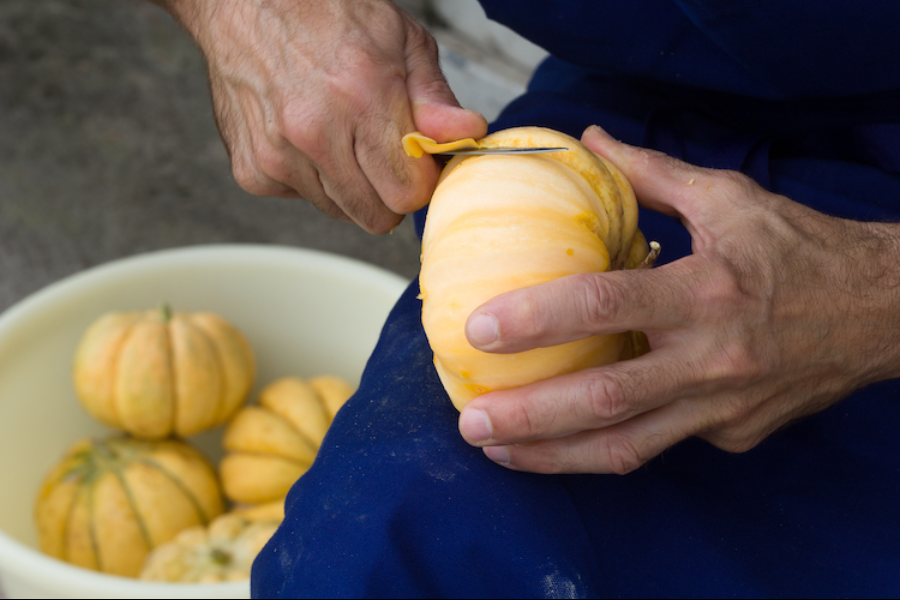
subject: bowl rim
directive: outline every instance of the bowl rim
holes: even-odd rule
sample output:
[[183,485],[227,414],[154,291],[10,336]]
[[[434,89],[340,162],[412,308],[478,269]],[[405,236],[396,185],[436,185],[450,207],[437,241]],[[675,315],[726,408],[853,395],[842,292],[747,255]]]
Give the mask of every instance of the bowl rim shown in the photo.
[[[235,260],[275,263],[302,270],[341,272],[357,282],[370,284],[398,297],[411,282],[395,272],[354,258],[322,250],[272,244],[238,243],[196,245],[149,251],[119,258],[84,269],[57,280],[21,299],[0,313],[0,339],[38,316],[51,305],[70,295],[80,294],[107,278],[141,269],[164,267],[189,260],[207,264],[212,263],[222,264]],[[4,590],[4,576],[23,582],[33,581],[37,573],[42,579],[53,580],[64,576],[72,593],[106,594],[158,597],[157,593],[176,594],[180,597],[195,597],[202,590],[224,594],[246,595],[249,590],[249,580],[208,584],[152,582],[97,572],[70,564],[42,553],[38,550],[13,538],[0,529],[0,591]]]
[[410,282],[395,272],[354,258],[322,250],[290,246],[244,243],[229,243],[187,246],[150,251],[127,256],[89,267],[63,277],[24,297],[0,313],[0,334],[30,313],[42,309],[46,304],[56,301],[58,294],[79,292],[105,278],[127,272],[136,267],[146,267],[157,264],[175,263],[182,259],[225,261],[229,258],[252,259],[275,259],[281,262],[303,263],[305,267],[325,272],[326,266],[339,267],[356,275],[356,280],[383,286],[388,290],[401,293]]

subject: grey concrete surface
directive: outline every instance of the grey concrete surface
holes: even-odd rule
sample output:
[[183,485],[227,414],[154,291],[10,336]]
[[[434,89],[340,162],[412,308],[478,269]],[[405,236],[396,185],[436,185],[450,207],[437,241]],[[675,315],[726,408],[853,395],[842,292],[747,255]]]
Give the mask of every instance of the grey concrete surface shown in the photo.
[[[164,11],[141,0],[0,0],[0,311],[58,279],[109,260],[157,249],[211,243],[248,242],[317,248],[368,261],[412,279],[418,271],[419,246],[409,219],[390,236],[373,236],[321,214],[305,201],[253,197],[236,186],[213,120],[203,61],[192,41]],[[465,105],[495,113],[525,80],[496,78],[491,70],[473,63],[471,49],[443,31],[446,59],[448,74]],[[400,3],[414,10],[424,10],[425,1],[409,0]]]

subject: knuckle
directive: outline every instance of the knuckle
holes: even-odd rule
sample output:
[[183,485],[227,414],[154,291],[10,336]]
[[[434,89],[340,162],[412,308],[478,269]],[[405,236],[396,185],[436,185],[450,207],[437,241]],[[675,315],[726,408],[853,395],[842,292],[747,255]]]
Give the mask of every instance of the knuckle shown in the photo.
[[721,354],[724,362],[725,366],[732,375],[732,379],[740,383],[751,381],[761,376],[766,369],[755,350],[745,343],[738,341],[734,341],[725,348]]
[[375,212],[365,215],[360,225],[366,232],[377,235],[381,235],[389,233],[400,223],[403,217],[399,215],[381,214],[383,213],[375,214]]
[[718,256],[718,260],[710,261],[708,268],[709,277],[705,279],[703,284],[696,289],[695,302],[708,313],[714,310],[733,306],[744,298],[741,273],[740,269],[732,261]]
[[240,187],[249,193],[258,196],[268,196],[276,194],[281,190],[281,186],[276,185],[257,168],[254,162],[244,159],[233,159],[232,164],[233,177]]
[[733,394],[717,403],[717,408],[708,425],[699,436],[718,448],[731,453],[740,453],[745,452],[755,447],[765,439],[771,431],[766,428],[766,410],[760,406],[760,397],[744,394]]
[[750,437],[742,437],[735,440],[730,444],[722,449],[728,452],[737,454],[746,452],[757,446],[759,442]]
[[657,165],[662,169],[676,173],[688,174],[695,170],[693,166],[677,158],[661,152],[655,151],[650,151],[652,152],[648,158],[651,161],[656,161]]
[[384,203],[394,212],[400,214],[408,214],[420,209],[430,201],[439,175],[439,170],[436,164],[431,160],[411,164],[402,157],[398,156],[396,150],[390,149],[379,171],[380,175],[384,180],[380,187],[384,188]]
[[533,413],[533,409],[531,404],[521,403],[515,403],[513,410],[511,422],[515,424],[517,437],[528,439],[541,438],[545,431],[545,425],[547,419]]
[[717,179],[722,191],[721,197],[736,207],[743,207],[748,196],[755,195],[760,188],[750,177],[738,171],[730,170],[715,171],[714,177]]
[[357,136],[354,150],[359,162],[371,185],[382,196],[381,201],[392,212],[398,214],[408,214],[417,210],[426,204],[430,199],[439,174],[437,168],[432,160],[411,162],[403,155],[401,149],[388,141],[397,138],[394,123],[382,123],[378,118],[369,123],[369,130]]
[[746,175],[738,171],[732,170],[721,170],[715,174],[723,181],[727,191],[738,193],[745,193],[748,189],[756,187],[753,180]]
[[645,148],[637,149],[638,166],[648,173],[663,173],[676,176],[683,179],[690,178],[696,174],[697,167],[684,162],[681,160],[657,150]]
[[428,56],[434,58],[438,57],[439,49],[438,45],[434,37],[423,27],[413,20],[407,34],[407,44],[410,50],[414,53],[422,52]]
[[771,294],[768,289],[767,274],[740,255],[727,256],[717,250],[707,263],[707,276],[693,290],[692,314],[698,315],[705,322],[722,324],[749,323],[748,319],[764,318],[771,305]]
[[439,57],[439,47],[434,37],[424,29],[421,29],[421,35],[419,35],[419,47],[422,51],[424,56],[429,60],[429,64],[434,64]]
[[257,168],[262,175],[277,182],[286,182],[291,180],[292,171],[284,152],[273,146],[268,144],[264,144],[257,147],[255,153]]
[[730,340],[718,343],[713,349],[704,366],[704,379],[718,388],[744,388],[750,383],[762,377],[768,369],[758,350],[754,348],[740,336],[733,336]]
[[736,444],[743,436],[741,432],[752,413],[752,409],[747,401],[738,400],[728,404],[726,408],[721,411],[719,417],[718,433],[722,441],[731,444]]
[[433,36],[425,29],[417,25],[417,26],[409,31],[406,39],[407,57],[409,69],[414,70],[420,68],[428,68],[432,65],[437,65],[439,56],[439,47]]
[[324,87],[328,98],[340,103],[353,112],[366,112],[373,101],[380,100],[373,92],[388,89],[393,85],[402,84],[406,76],[404,69],[396,61],[375,54],[373,50],[363,47],[355,47],[343,53],[339,61],[340,67],[325,74]]
[[627,411],[627,397],[620,383],[616,380],[609,377],[596,375],[587,379],[584,396],[590,410],[590,415],[596,423],[608,423],[618,421]]
[[722,430],[715,436],[707,439],[711,444],[720,449],[727,452],[737,454],[746,452],[754,448],[762,441],[763,437],[752,433],[742,428],[734,427],[729,427]]
[[615,474],[623,475],[635,470],[644,464],[644,462],[637,448],[631,439],[625,435],[611,434],[604,437],[603,446],[603,451],[609,470]]
[[583,294],[582,300],[583,312],[588,322],[595,328],[616,320],[622,305],[622,293],[610,278],[596,274],[578,275],[581,279]]
[[296,148],[316,162],[322,161],[326,156],[325,152],[328,147],[329,126],[330,122],[327,113],[317,114],[298,100],[294,100],[285,105],[281,119],[281,133],[290,145]]

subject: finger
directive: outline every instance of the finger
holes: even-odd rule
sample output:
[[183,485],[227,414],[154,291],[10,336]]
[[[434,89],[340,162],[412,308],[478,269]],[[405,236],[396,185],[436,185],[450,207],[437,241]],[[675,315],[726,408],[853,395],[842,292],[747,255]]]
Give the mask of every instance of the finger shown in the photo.
[[[361,135],[358,155],[365,171],[375,176],[372,181],[388,207],[398,214],[408,214],[425,206],[430,200],[440,172],[440,164],[428,154],[419,158],[407,157],[400,144],[403,135],[417,130],[439,142],[468,138],[480,138],[487,134],[487,123],[483,116],[475,112],[461,108],[440,69],[437,46],[430,34],[417,26],[409,29],[405,51],[407,73],[402,88],[392,90],[397,95],[393,106],[402,106],[404,111],[394,115],[392,119],[383,124],[384,131],[374,136]],[[370,151],[373,147],[390,148],[389,165],[378,164],[379,153]],[[379,176],[386,167],[393,178]]]
[[559,376],[516,389],[497,391],[479,396],[465,406],[459,418],[460,433],[468,443],[478,446],[519,443],[564,437],[583,430],[609,427],[679,399],[693,380],[694,366],[685,360],[679,360],[673,351],[657,350],[639,358]]
[[591,126],[583,134],[582,141],[591,150],[615,164],[632,184],[639,202],[648,208],[667,214],[688,216],[693,214],[694,200],[695,195],[708,195],[709,191],[706,187],[710,178],[716,175],[716,171],[691,165],[657,151],[636,147],[617,141],[602,129],[596,126]]
[[393,229],[402,219],[403,209],[414,196],[422,196],[419,205],[426,203],[438,175],[438,169],[433,160],[418,162],[412,170],[402,150],[401,139],[412,124],[403,73],[373,65],[371,69],[361,71],[360,79],[354,79],[347,93],[331,102],[337,107],[290,105],[283,109],[269,136],[277,139],[272,145],[294,149],[294,153],[285,152],[273,156],[268,168],[305,192],[313,191],[314,181],[307,180],[297,181],[289,172],[297,166],[282,161],[289,154],[315,165],[316,177],[328,199],[365,230],[374,233],[385,233]]
[[304,197],[297,187],[289,185],[268,174],[261,166],[256,155],[243,151],[245,147],[241,147],[237,152],[232,153],[231,159],[232,163],[232,169],[235,180],[243,190],[253,195],[262,197],[295,198],[300,198]]
[[360,120],[354,138],[354,153],[362,171],[386,209],[397,215],[409,214],[423,207],[429,202],[440,173],[440,167],[433,157],[427,155],[418,159],[407,156],[402,147],[401,140],[406,133],[415,130],[405,86],[400,82],[393,87],[394,98],[390,104],[394,112],[387,115],[372,115]]
[[351,223],[355,221],[333,201],[326,191],[322,179],[322,175],[314,165],[304,157],[297,161],[298,180],[294,184],[295,189],[302,190],[301,198],[310,202],[320,211],[336,219]]
[[513,470],[548,474],[555,473],[578,473],[625,474],[638,468],[670,447],[691,436],[694,431],[694,417],[688,404],[675,403],[644,414],[614,426],[602,429],[584,431],[562,438],[538,441],[534,443],[487,447],[483,449],[486,456],[498,464]]
[[[247,128],[246,136],[254,142],[237,145],[242,154],[232,158],[236,176],[240,175],[244,189],[258,195],[286,198],[296,198],[308,201],[322,212],[337,219],[352,222],[352,219],[331,198],[323,183],[323,176],[312,162],[293,146],[282,141],[274,142],[267,138],[263,141],[259,141],[260,133],[254,134]],[[257,152],[251,152],[252,148],[257,148]]]
[[[334,205],[344,215],[367,231],[374,233],[385,233],[393,229],[403,218],[383,203],[382,196],[395,193],[378,190],[374,184],[380,177],[384,189],[389,189],[398,179],[398,171],[387,166],[391,162],[383,157],[390,152],[390,146],[381,135],[369,143],[371,149],[361,150],[358,144],[361,130],[368,136],[373,125],[385,120],[384,116],[370,118],[366,114],[359,115],[354,112],[348,115],[312,119],[299,112],[288,111],[285,115],[283,127],[275,131],[284,136],[269,146],[281,147],[280,151],[273,154],[267,164],[269,170],[303,193],[320,208],[335,215]],[[359,156],[367,157],[369,166],[368,172],[360,163]]]
[[400,142],[404,135],[417,129],[440,140],[462,137],[481,137],[486,133],[487,123],[481,115],[460,108],[438,65],[437,47],[432,37],[417,25],[409,28],[405,50],[406,72],[403,77],[392,71],[375,71],[370,86],[381,90],[377,103],[369,105],[357,121],[353,142],[355,156],[366,178],[385,207],[396,215],[408,214],[425,206],[430,200],[440,172],[439,164],[429,155],[417,159],[407,156]]
[[302,148],[318,166],[323,184],[330,198],[367,231],[380,234],[392,230],[406,214],[422,207],[429,201],[439,175],[439,167],[431,156],[416,159],[406,156],[401,143],[402,136],[414,129],[406,81],[399,71],[374,68],[364,74],[366,80],[355,84],[359,90],[379,90],[375,93],[368,92],[352,99],[341,123],[305,123],[295,129],[289,137],[295,147]]
[[[248,93],[244,88],[233,89],[225,86],[218,86],[219,94],[213,98],[229,97],[230,103],[216,102],[215,107],[217,122],[231,160],[232,168],[236,180],[243,189],[254,195],[307,200],[324,213],[340,220],[351,221],[345,212],[333,202],[324,189],[319,173],[310,160],[285,139],[266,126],[252,127],[249,123],[268,123],[265,110],[256,95]],[[242,105],[250,119],[231,118],[229,114],[230,107]]]
[[417,30],[408,38],[406,47],[407,79],[407,86],[415,128],[427,136],[439,142],[451,141],[470,137],[477,139],[485,136],[487,132],[487,121],[481,114],[461,107],[445,78],[440,68],[437,45],[427,32]]
[[360,151],[357,141],[349,135],[334,135],[330,141],[327,155],[319,155],[317,170],[325,195],[355,222],[368,232],[381,234],[392,230],[403,218],[384,203],[383,199],[396,193],[395,187],[403,184],[396,181],[397,172],[385,167],[384,160],[380,153],[384,148]]
[[[277,155],[266,133],[260,132],[249,126],[247,120],[231,117],[231,107],[243,105],[248,113],[257,123],[262,119],[265,111],[253,95],[238,92],[228,87],[216,84],[214,79],[211,84],[217,93],[213,95],[215,118],[231,163],[234,179],[242,189],[254,195],[288,198],[295,198],[300,196],[297,190],[291,185],[268,173],[264,161]],[[261,162],[259,154],[264,154],[265,158]]]
[[466,332],[469,342],[480,350],[497,353],[515,353],[539,347],[547,347],[597,334],[611,334],[632,330],[665,330],[684,325],[689,319],[694,293],[688,271],[693,261],[683,261],[648,270],[618,271],[573,275],[537,285],[505,293],[490,300],[476,309],[467,320]]

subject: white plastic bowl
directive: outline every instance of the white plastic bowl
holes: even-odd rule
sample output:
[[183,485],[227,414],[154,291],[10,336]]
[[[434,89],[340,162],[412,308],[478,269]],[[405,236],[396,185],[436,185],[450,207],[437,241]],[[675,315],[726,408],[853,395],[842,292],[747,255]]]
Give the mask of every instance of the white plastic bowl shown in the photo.
[[[109,433],[83,410],[73,391],[70,371],[75,345],[89,324],[106,311],[143,310],[168,302],[174,310],[218,312],[246,334],[259,362],[256,389],[279,376],[333,374],[357,383],[389,311],[407,284],[402,277],[364,263],[317,251],[254,245],[218,245],[161,251],[116,261],[72,276],[32,295],[0,315],[0,584],[9,597],[212,598],[249,597],[249,583],[197,584],[151,584],[74,567],[38,552],[32,512],[34,500],[43,477],[73,442],[84,437]],[[217,461],[220,430],[191,439]]]

